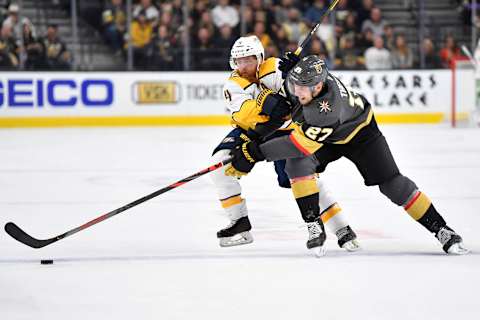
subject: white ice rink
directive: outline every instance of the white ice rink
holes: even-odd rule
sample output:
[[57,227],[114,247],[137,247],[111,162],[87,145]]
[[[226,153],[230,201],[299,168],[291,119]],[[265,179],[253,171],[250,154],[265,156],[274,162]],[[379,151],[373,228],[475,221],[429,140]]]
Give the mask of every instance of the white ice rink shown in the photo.
[[[432,199],[449,224],[463,236],[465,243],[473,252],[467,256],[446,256],[434,237],[381,194],[376,187],[366,188],[352,164],[344,159],[331,164],[324,176],[359,236],[364,251],[349,254],[338,248],[333,235],[329,234],[327,255],[319,260],[310,256],[304,246],[307,234],[290,191],[277,187],[272,164],[262,162],[243,182],[245,196],[248,202],[255,240],[253,244],[235,248],[219,248],[215,233],[226,224],[212,184],[207,175],[81,232],[42,249],[32,249],[10,238],[2,229],[6,222],[13,221],[35,237],[50,238],[207,167],[210,152],[228,131],[227,127],[24,129],[0,130],[0,299],[0,320],[112,319],[116,320],[229,319],[326,319],[480,319],[479,289],[480,283],[480,129],[452,129],[444,125],[382,126],[402,173],[416,182]],[[55,259],[54,265],[40,265],[39,259]]]

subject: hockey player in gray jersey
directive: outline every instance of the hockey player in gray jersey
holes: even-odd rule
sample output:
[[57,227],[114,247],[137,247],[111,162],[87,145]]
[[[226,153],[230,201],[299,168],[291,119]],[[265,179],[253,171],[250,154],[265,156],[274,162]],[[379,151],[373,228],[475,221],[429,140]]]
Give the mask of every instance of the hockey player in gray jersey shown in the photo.
[[316,56],[309,56],[304,58],[289,71],[287,79],[289,91],[297,101],[303,116],[303,122],[299,128],[288,136],[273,139],[262,144],[254,142],[244,143],[232,152],[233,160],[226,173],[232,175],[249,172],[257,161],[287,159],[286,171],[292,182],[292,189],[295,195],[295,181],[304,181],[303,189],[308,188],[311,192],[295,198],[304,215],[318,221],[318,196],[311,187],[311,182],[305,185],[316,172],[323,172],[329,163],[344,157],[353,162],[364,179],[365,186],[378,185],[381,192],[397,205],[402,206],[411,217],[436,236],[445,251],[450,254],[464,254],[468,253],[460,236],[448,226],[426,195],[420,191],[414,182],[400,173],[384,136],[378,128],[369,102],[362,96],[349,89],[338,79],[328,72],[323,61]]

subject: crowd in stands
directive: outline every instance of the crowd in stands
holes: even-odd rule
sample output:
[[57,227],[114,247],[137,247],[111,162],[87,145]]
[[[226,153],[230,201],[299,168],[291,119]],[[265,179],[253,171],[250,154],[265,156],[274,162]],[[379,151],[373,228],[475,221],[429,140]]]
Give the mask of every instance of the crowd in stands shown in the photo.
[[[114,55],[126,59],[129,39],[132,45],[134,67],[138,70],[184,70],[184,49],[189,48],[191,70],[228,70],[229,51],[233,43],[240,35],[255,34],[263,43],[267,56],[279,56],[288,51],[294,51],[299,43],[319,20],[330,4],[330,0],[248,0],[242,9],[240,0],[202,0],[190,1],[191,6],[188,11],[188,18],[184,19],[183,0],[133,0],[131,25],[127,26],[126,0],[99,0],[103,5],[98,12],[98,28]],[[316,54],[323,58],[330,68],[355,70],[402,69],[418,68],[420,53],[412,50],[409,46],[406,35],[383,18],[381,9],[375,5],[375,0],[340,0],[332,14],[324,18],[314,37],[305,50],[304,54]],[[51,24],[43,36],[38,36],[35,27],[27,17],[22,16],[19,6],[12,2],[0,15],[0,69],[41,70],[67,70],[71,67],[72,57],[65,44],[58,36],[58,26]],[[439,48],[432,39],[426,37],[419,48],[425,57],[425,68],[448,68],[453,58],[461,56],[461,52],[453,36],[446,36],[443,47]],[[132,32],[127,34],[128,26]]]
[[46,32],[39,36],[35,27],[29,18],[23,15],[18,4],[11,2],[4,8],[0,8],[0,69],[5,70],[69,70],[71,67],[72,56],[65,44],[58,36],[58,26],[54,24],[48,25]]
[[[187,24],[190,31],[190,39],[185,38],[182,7],[183,0],[138,0],[133,9],[133,21],[131,25],[131,38],[133,46],[135,68],[142,69],[179,70],[183,68],[183,49],[188,40],[191,46],[191,69],[196,70],[228,70],[228,57],[230,47],[240,34],[256,34],[265,47],[267,56],[277,56],[287,51],[294,51],[298,44],[318,21],[329,5],[329,0],[300,1],[296,0],[249,0],[241,15],[240,0],[199,0],[193,2]],[[370,70],[387,69],[406,69],[419,67],[419,54],[414,54],[407,42],[404,34],[397,32],[382,16],[381,9],[375,5],[374,0],[340,0],[332,16],[325,17],[305,52],[320,55],[331,69],[366,69]],[[104,35],[106,40],[118,55],[124,54],[126,46],[126,14],[123,0],[109,0],[102,15]],[[425,56],[425,68],[448,68],[452,58],[461,54],[453,36],[448,36],[445,40],[445,46],[440,50],[435,47],[431,38],[425,38],[421,48]]]

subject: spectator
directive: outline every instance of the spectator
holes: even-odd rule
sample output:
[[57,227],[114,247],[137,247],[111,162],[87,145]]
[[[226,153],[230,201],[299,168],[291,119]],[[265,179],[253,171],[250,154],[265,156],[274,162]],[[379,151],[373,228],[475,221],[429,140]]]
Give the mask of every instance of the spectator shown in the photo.
[[[187,40],[193,47],[194,41],[194,36],[188,33],[184,32],[184,26],[181,26],[179,30],[171,30],[172,34],[173,32],[175,41],[172,45],[173,50],[174,54],[173,61],[173,70],[182,70],[186,71],[189,70],[193,70],[193,66],[190,66],[187,70],[184,59],[185,49],[187,44]],[[189,54],[194,55],[193,49]]]
[[391,51],[392,50],[395,48],[395,38],[394,31],[392,26],[387,24],[387,25],[384,26],[384,35],[383,33],[384,44],[385,48],[386,48]]
[[9,26],[12,31],[12,37],[20,47],[22,41],[23,35],[23,25],[26,23],[30,24],[31,31],[35,36],[35,30],[33,25],[29,19],[19,15],[19,7],[16,3],[11,3],[8,8],[8,16],[3,22],[2,26]]
[[429,38],[425,38],[422,43],[422,49],[424,54],[425,62],[425,68],[428,69],[434,69],[441,68],[442,66],[442,62],[440,58],[435,51],[435,49],[432,40]]
[[404,35],[397,35],[395,42],[395,48],[391,52],[392,67],[395,69],[409,69],[413,67],[413,54],[411,50],[408,46]]
[[215,38],[215,47],[218,48],[224,49],[226,53],[228,53],[227,59],[229,56],[229,52],[236,38],[233,34],[233,29],[227,24],[220,27],[219,34],[220,35]]
[[311,26],[315,25],[320,19],[323,14],[326,10],[327,9],[326,0],[314,0],[312,6],[309,7],[306,12],[304,16],[304,17],[309,24]]
[[43,42],[43,47],[45,48],[46,62],[46,66],[51,70],[69,70],[71,66],[71,55],[66,46],[64,42],[59,39],[58,34],[58,26],[55,24],[50,24],[47,29],[47,35]]
[[332,61],[326,52],[320,52],[317,56],[324,61],[328,69],[332,69],[333,68]]
[[[246,6],[243,12],[242,18],[245,25],[245,32],[248,34],[253,32],[254,26],[254,21],[255,23],[254,17],[254,13],[252,8],[248,6]],[[237,32],[237,34],[240,34],[240,32]]]
[[358,30],[361,30],[364,22],[370,18],[371,14],[371,10],[373,9],[374,5],[373,0],[363,0],[361,1],[361,5],[356,8],[355,11],[357,15],[357,26]]
[[194,6],[193,9],[190,14],[193,21],[199,21],[201,17],[202,13],[208,10],[208,0],[200,0],[194,2]]
[[[161,15],[160,16],[160,20],[159,24],[162,24],[168,26],[169,30],[177,30],[184,24],[182,8],[180,7],[180,8],[176,7],[178,1],[174,1],[170,6],[165,5]],[[180,1],[180,6],[183,4]]]
[[160,25],[157,30],[157,32],[154,37],[152,41],[153,53],[153,63],[157,70],[173,70],[173,54],[172,41],[167,25]]
[[149,45],[151,44],[153,29],[152,23],[148,20],[144,11],[141,11],[134,20],[131,25],[131,38],[133,49],[133,55],[134,65],[139,68],[143,69],[147,66],[146,63],[148,59],[148,53]]
[[259,38],[264,48],[268,47],[270,45],[271,41],[271,40],[270,36],[266,33],[265,26],[263,22],[257,21],[254,26],[254,30],[253,34],[257,36],[258,40]]
[[26,55],[26,59],[24,67],[27,70],[40,70],[45,68],[45,51],[41,41],[36,38],[33,34],[30,24],[27,23],[23,25],[23,38],[22,45],[24,49]]
[[356,19],[355,15],[351,12],[349,12],[345,18],[345,19],[342,24],[341,33],[346,34],[350,33],[354,35],[358,34],[358,28],[356,23]]
[[213,48],[213,43],[211,34],[207,28],[200,28],[198,31],[197,36],[195,40],[195,49],[194,70],[211,70],[215,69],[215,65],[216,59]]
[[384,28],[387,23],[382,17],[381,11],[378,7],[374,7],[371,11],[370,17],[371,18],[363,22],[362,27],[362,31],[363,31],[368,28],[372,30],[375,36],[383,36],[384,32]]
[[335,18],[337,24],[342,25],[344,22],[348,14],[350,13],[349,2],[348,0],[340,0],[334,10]]
[[5,70],[15,70],[19,64],[18,57],[16,56],[17,46],[12,36],[12,28],[8,25],[3,25],[0,32],[0,69]]
[[269,46],[265,48],[265,58],[274,57],[279,57],[280,55],[280,53],[278,49],[275,45],[274,43],[270,43],[270,45]]
[[239,22],[239,14],[236,8],[230,5],[229,4],[229,0],[219,0],[217,5],[213,8],[212,13],[213,21],[214,25],[218,28],[222,27],[224,25],[228,25],[232,28],[236,27]]
[[381,36],[376,36],[374,39],[374,46],[367,49],[365,53],[365,65],[368,70],[380,70],[391,69],[392,66],[390,53],[384,46],[383,40]]
[[233,35],[233,29],[228,25],[223,25],[219,31],[219,35],[215,37],[214,41],[214,47],[218,49],[219,54],[215,55],[218,57],[217,64],[223,68],[221,69],[228,69],[228,63],[230,55],[230,50],[233,44],[237,37]]
[[200,21],[198,23],[196,30],[198,30],[202,28],[204,28],[208,29],[210,35],[211,35],[215,34],[216,28],[215,30],[215,26],[213,22],[212,16],[210,11],[204,11],[201,15]]
[[316,36],[324,42],[326,46],[326,48],[329,52],[333,52],[333,51],[336,46],[336,40],[334,26],[330,23],[330,19],[327,15],[323,20],[318,29],[316,33]]
[[360,52],[355,46],[355,39],[353,33],[349,33],[343,36],[342,36],[339,42],[339,48],[335,62],[336,69],[344,69],[355,70],[364,69],[364,60]]
[[306,24],[300,19],[300,14],[299,10],[295,8],[291,8],[288,13],[288,19],[282,26],[284,29],[290,42],[294,42],[298,43],[308,32],[308,28]]
[[327,57],[328,55],[328,51],[324,42],[320,39],[316,37],[313,37],[310,44],[309,50],[309,54],[314,55],[320,55],[325,54]]
[[280,5],[276,6],[274,17],[275,15],[275,21],[277,25],[281,25],[287,21],[288,19],[288,11],[292,8],[294,8],[293,4],[294,0],[281,0]]
[[275,32],[274,42],[276,45],[279,51],[282,52],[282,53],[287,51],[286,49],[289,42],[285,29],[281,28],[280,28]]
[[117,55],[119,55],[124,45],[124,36],[126,29],[126,14],[125,9],[123,5],[123,0],[111,0],[111,2],[103,12],[102,14],[102,18],[104,30],[104,36],[107,42],[111,47]]
[[445,43],[443,48],[440,51],[440,58],[442,62],[442,66],[445,68],[450,68],[452,65],[452,61],[461,57],[462,57],[460,50],[455,39],[451,35],[447,35],[445,39]]
[[275,19],[273,11],[266,9],[263,3],[263,0],[250,0],[250,6],[253,12],[254,18],[254,22],[259,21],[260,21],[264,22],[267,30],[267,33],[271,34],[276,31],[277,27],[275,23]]
[[[179,31],[184,24],[183,15],[183,0],[170,0],[169,2],[163,1],[158,1],[158,7],[160,12],[161,12],[159,21],[159,25],[163,24],[168,27],[170,33],[175,33],[171,30]],[[190,27],[193,25],[190,21],[194,14],[192,13],[188,19],[187,23]],[[201,1],[195,1],[195,3],[199,2],[200,3],[205,3]],[[193,21],[198,21],[198,19]]]
[[[169,27],[170,29],[174,30],[180,26],[174,21],[174,19],[173,14],[171,10],[166,10],[162,12],[159,19],[159,24],[162,24]],[[151,21],[152,23],[152,27],[153,25],[153,21]]]
[[373,46],[374,42],[374,37],[373,33],[371,29],[368,28],[362,32],[356,43],[357,48],[358,48],[363,52],[372,46]]
[[[173,0],[171,7],[171,11],[174,18],[175,16],[175,20],[178,20],[183,14],[183,0]],[[178,25],[180,24],[179,21],[175,21]]]
[[158,24],[159,18],[159,12],[157,8],[152,4],[152,0],[141,0],[139,4],[134,7],[133,16],[135,18],[136,18],[142,13],[144,14],[147,20],[151,23],[152,27],[154,27]]

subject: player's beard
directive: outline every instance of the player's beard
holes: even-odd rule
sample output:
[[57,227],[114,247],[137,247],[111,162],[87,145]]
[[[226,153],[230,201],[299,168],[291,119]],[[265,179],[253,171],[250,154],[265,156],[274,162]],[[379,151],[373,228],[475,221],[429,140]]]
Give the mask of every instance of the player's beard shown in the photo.
[[251,82],[257,83],[258,82],[257,75],[256,69],[254,72],[250,73],[245,72],[243,73],[239,70],[238,72],[241,77],[246,79]]

